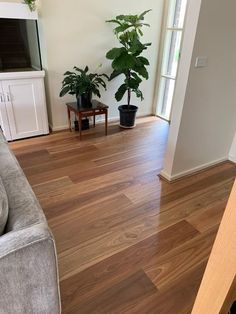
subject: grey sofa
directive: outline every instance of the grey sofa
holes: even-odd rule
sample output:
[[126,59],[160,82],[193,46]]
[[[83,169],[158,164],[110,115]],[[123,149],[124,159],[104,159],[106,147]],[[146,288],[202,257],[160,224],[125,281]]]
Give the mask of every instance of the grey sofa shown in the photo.
[[0,237],[0,314],[56,314],[61,313],[60,298],[58,279],[57,259],[54,239],[49,229],[43,212],[26,178],[15,157],[11,151],[0,129],[0,176],[6,192],[8,200],[8,206],[9,210],[7,223],[4,232]]

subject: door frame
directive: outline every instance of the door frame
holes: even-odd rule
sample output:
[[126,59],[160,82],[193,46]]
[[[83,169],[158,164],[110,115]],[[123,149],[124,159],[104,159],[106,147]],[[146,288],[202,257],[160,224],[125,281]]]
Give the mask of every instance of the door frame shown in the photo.
[[161,172],[161,176],[170,181],[177,179],[177,177],[172,173],[175,154],[179,131],[180,126],[182,117],[182,113],[185,99],[190,70],[192,62],[192,58],[195,41],[200,13],[201,5],[203,0],[187,0],[189,1],[186,14],[185,23],[185,29],[183,34],[182,47],[182,55],[180,59],[177,78],[176,81],[175,91],[173,99],[172,108],[171,122],[170,126],[166,152],[163,169]]

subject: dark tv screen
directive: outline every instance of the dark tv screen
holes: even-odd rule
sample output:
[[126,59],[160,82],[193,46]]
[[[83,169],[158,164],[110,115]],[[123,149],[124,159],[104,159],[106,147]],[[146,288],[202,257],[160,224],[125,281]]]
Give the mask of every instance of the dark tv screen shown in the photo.
[[40,51],[38,32],[37,21],[33,20],[13,19],[0,18],[0,71],[2,72],[13,71],[42,70],[41,56]]

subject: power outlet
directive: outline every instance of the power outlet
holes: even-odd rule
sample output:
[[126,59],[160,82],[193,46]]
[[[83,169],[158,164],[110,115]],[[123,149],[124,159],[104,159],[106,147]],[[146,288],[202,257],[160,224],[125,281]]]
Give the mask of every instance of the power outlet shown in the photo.
[[195,66],[196,68],[200,68],[207,67],[208,63],[208,58],[204,56],[205,57],[197,57],[196,59]]

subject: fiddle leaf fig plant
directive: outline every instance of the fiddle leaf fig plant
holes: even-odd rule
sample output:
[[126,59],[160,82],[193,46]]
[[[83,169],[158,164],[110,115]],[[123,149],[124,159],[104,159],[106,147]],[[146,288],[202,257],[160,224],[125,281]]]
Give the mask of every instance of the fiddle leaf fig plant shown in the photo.
[[31,11],[35,11],[36,9],[36,0],[24,0],[24,1],[29,7]]
[[145,15],[152,10],[148,10],[138,15],[120,15],[115,18],[106,22],[115,24],[114,32],[120,44],[120,47],[112,48],[106,55],[107,59],[112,60],[112,65],[113,71],[110,77],[111,80],[120,75],[124,75],[124,82],[118,89],[115,95],[116,101],[121,101],[125,94],[127,93],[127,103],[130,107],[132,91],[138,98],[144,99],[143,94],[139,87],[143,79],[148,79],[149,75],[147,69],[149,62],[142,54],[152,43],[142,43],[141,38],[143,34],[142,28],[151,26],[144,22]]

